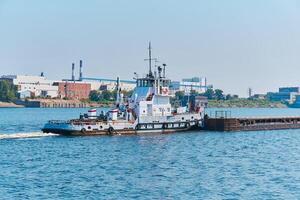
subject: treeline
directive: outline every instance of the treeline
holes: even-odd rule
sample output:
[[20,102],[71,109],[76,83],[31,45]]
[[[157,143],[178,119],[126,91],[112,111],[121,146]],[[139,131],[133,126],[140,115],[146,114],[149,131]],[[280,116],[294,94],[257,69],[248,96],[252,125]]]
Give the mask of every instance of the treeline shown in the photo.
[[[237,95],[233,95],[229,94],[225,95],[222,89],[216,89],[214,90],[210,88],[211,89],[206,89],[208,90],[204,93],[200,94],[196,91],[195,90],[191,90],[190,95],[200,95],[205,96],[210,100],[230,100],[237,99],[240,97]],[[183,91],[179,91],[175,93],[175,96],[180,99],[184,96],[185,96],[185,93]]]
[[[92,90],[89,95],[89,100],[92,101],[96,102],[111,101],[115,101],[116,99],[117,92],[116,90],[112,91],[105,90],[101,91],[96,90]],[[127,97],[131,96],[132,92],[133,91],[121,91],[121,93],[125,96],[123,97]]]
[[7,81],[3,80],[1,80],[0,83],[0,101],[10,102],[11,101],[15,99],[16,99],[17,95],[17,90],[16,86],[15,86],[11,83]]

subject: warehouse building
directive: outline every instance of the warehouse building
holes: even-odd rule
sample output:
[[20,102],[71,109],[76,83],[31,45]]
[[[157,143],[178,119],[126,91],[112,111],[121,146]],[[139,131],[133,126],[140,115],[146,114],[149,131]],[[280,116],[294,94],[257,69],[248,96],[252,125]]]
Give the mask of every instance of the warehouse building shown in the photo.
[[17,86],[17,91],[20,97],[20,98],[33,97],[41,96],[42,97],[49,97],[53,98],[58,96],[58,86],[52,84],[56,81],[48,80],[41,73],[41,76],[37,76],[19,75],[5,75],[0,78],[0,80],[5,80],[10,82],[16,86]]

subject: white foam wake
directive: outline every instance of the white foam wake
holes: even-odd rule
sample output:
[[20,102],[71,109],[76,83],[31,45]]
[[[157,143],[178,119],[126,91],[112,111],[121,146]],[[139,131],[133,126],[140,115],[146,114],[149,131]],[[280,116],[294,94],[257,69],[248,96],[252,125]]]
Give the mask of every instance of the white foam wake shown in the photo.
[[57,134],[46,133],[38,132],[32,132],[30,133],[22,133],[6,134],[0,134],[0,140],[3,139],[13,139],[30,138],[35,138],[44,137],[53,136],[57,136]]

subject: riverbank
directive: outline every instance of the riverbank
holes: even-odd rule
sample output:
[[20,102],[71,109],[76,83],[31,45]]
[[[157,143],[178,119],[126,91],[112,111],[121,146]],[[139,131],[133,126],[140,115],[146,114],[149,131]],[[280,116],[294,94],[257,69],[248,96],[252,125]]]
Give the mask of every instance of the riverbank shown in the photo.
[[14,104],[16,103],[8,102],[0,102],[0,108],[21,108],[25,106]]
[[280,102],[274,102],[266,100],[257,100],[239,99],[235,99],[233,100],[209,100],[208,103],[208,107],[211,108],[287,108],[287,105],[284,104]]
[[79,108],[100,107],[111,107],[113,106],[113,102],[95,102],[87,101],[73,100],[53,99],[30,99],[26,100],[14,100],[14,102],[1,102],[0,100],[0,108],[21,108],[25,107],[34,108]]
[[19,100],[15,101],[16,104],[25,106],[26,107],[31,107],[50,108],[80,108],[99,107],[111,107],[112,105],[112,103],[102,102],[97,102],[83,101],[74,99],[74,100],[54,99],[29,99],[27,100]]

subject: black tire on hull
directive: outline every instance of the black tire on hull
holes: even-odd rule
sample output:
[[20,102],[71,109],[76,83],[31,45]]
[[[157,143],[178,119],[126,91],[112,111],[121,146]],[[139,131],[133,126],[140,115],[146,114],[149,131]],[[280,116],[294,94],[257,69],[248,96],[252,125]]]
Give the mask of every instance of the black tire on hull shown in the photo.
[[185,126],[186,128],[190,128],[190,123],[186,123]]
[[108,128],[108,132],[111,136],[114,132],[114,128],[113,127],[110,127]]
[[162,128],[163,129],[167,129],[167,123],[163,123]]

